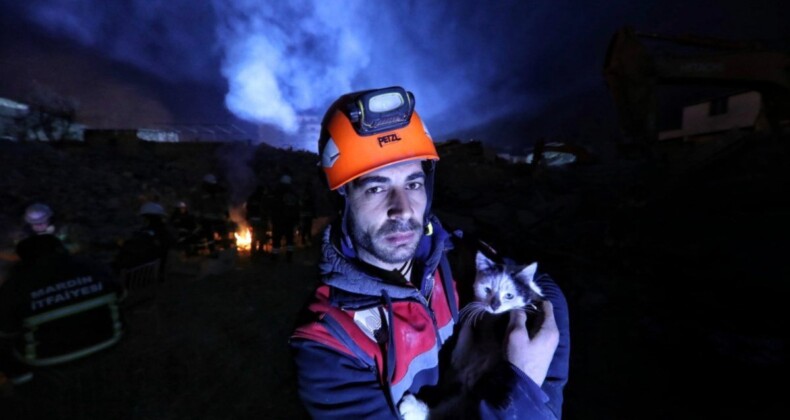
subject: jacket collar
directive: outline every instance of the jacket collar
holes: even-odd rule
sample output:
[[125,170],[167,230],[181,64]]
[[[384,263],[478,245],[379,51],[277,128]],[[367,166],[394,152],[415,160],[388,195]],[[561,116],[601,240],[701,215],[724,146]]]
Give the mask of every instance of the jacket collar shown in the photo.
[[[359,260],[347,240],[342,240],[339,226],[331,225],[324,232],[322,243],[322,258],[319,264],[321,281],[333,288],[330,297],[333,304],[345,309],[360,309],[381,304],[385,292],[393,301],[410,298],[419,299],[420,293],[415,287],[401,282],[398,276],[390,276],[388,272],[369,265]],[[433,227],[433,233],[429,236],[422,236],[415,255],[415,269],[423,269],[423,276],[436,270],[445,250],[449,248],[449,235],[442,227],[437,219],[432,216],[430,220]]]

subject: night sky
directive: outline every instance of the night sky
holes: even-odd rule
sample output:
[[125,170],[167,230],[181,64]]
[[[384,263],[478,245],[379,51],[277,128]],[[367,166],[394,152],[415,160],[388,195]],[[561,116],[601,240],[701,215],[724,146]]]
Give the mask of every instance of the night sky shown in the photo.
[[34,85],[79,100],[79,119],[90,126],[112,128],[218,124],[238,127],[254,140],[288,141],[297,148],[315,149],[315,139],[304,133],[304,116],[318,118],[333,99],[348,91],[402,84],[416,94],[418,109],[437,141],[452,137],[477,138],[501,148],[516,149],[531,144],[538,136],[577,138],[588,132],[603,136],[617,134],[615,115],[601,72],[607,45],[613,33],[625,24],[649,32],[765,41],[773,45],[788,46],[790,1],[778,0],[722,1],[632,0],[590,1],[430,1],[372,2],[368,1],[140,0],[107,1],[93,0],[1,0],[0,15],[0,96],[24,101]]

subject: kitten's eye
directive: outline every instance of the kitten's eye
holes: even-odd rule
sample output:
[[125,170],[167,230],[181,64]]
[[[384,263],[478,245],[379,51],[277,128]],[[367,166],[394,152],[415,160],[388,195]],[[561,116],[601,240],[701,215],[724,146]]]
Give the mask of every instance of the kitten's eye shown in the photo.
[[484,290],[486,294],[491,294],[492,290],[490,287],[486,287]]
[[511,293],[507,293],[506,295],[505,293],[505,299],[508,300],[515,298],[513,297],[515,296]]

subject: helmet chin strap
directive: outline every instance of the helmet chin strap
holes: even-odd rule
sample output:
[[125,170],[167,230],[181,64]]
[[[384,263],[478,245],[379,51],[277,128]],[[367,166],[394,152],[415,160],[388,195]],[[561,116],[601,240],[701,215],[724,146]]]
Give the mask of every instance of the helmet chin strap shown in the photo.
[[341,221],[340,225],[341,231],[340,239],[348,249],[355,249],[353,242],[350,235],[349,220],[348,214],[350,213],[350,206],[347,193],[348,184],[343,186],[335,191],[340,195],[343,202],[343,209],[341,215]]
[[436,161],[432,160],[422,161],[423,170],[425,173],[425,186],[427,199],[425,211],[423,217],[424,234],[429,237],[433,232],[433,228],[430,221],[433,194],[434,190],[434,181],[435,177]]
[[433,233],[433,226],[431,222],[429,221],[425,227],[424,230],[424,235],[427,236],[431,236]]
[[414,258],[412,258],[414,257],[410,258],[398,269],[397,270],[405,282],[411,281],[410,280],[410,276],[411,270],[413,266]]

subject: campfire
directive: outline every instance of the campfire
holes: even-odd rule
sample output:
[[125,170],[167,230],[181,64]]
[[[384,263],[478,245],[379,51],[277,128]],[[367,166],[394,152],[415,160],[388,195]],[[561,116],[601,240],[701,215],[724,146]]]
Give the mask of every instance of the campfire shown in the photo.
[[246,203],[239,204],[241,205],[231,207],[229,212],[231,219],[236,225],[236,232],[234,232],[236,250],[240,252],[249,253],[252,248],[252,229],[246,221]]
[[246,225],[240,225],[238,229],[234,234],[236,241],[236,245],[237,251],[248,252],[251,250],[252,240],[252,229]]

